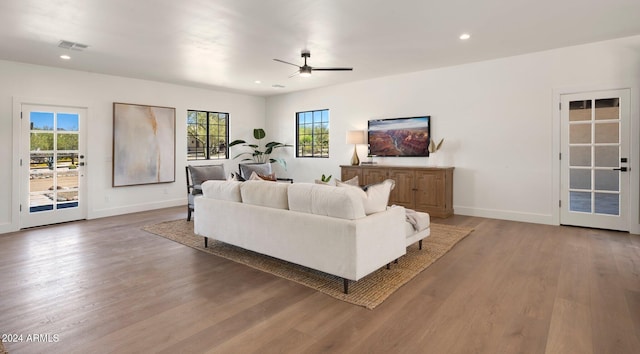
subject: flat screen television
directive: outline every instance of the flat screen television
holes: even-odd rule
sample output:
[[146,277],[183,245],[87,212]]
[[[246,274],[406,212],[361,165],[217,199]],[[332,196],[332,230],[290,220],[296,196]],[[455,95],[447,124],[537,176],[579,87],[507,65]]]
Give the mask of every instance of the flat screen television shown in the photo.
[[430,116],[419,116],[415,117],[392,118],[371,120],[368,121],[368,134],[369,156],[373,156],[386,157],[390,156],[397,157],[426,157],[430,155],[428,149],[430,138]]

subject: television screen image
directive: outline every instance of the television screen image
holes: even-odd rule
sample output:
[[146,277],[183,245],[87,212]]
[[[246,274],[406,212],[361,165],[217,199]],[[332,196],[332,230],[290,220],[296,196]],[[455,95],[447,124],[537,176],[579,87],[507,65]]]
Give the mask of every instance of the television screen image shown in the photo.
[[372,120],[368,121],[368,132],[369,156],[393,156],[416,157],[425,157],[430,155],[428,150],[430,135],[430,116],[423,116],[419,117],[396,118]]

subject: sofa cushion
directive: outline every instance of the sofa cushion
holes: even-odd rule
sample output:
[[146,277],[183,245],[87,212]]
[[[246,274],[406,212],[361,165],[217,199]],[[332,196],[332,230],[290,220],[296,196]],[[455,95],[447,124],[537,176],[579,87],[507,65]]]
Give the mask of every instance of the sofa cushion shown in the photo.
[[226,180],[226,175],[224,165],[206,165],[196,166],[190,165],[188,166],[193,185],[202,185],[202,183],[208,180]]
[[334,217],[343,219],[354,220],[360,218],[365,217],[364,206],[361,198],[354,188],[341,188],[319,184],[303,183],[289,184],[289,206],[290,210],[306,213]]
[[388,203],[391,190],[395,187],[395,180],[388,179],[380,183],[367,186],[367,190],[365,192],[362,188],[342,183],[339,186],[346,189],[354,190],[362,199],[366,215],[372,214],[386,210]]
[[287,191],[288,184],[277,183],[261,180],[249,180],[247,181],[238,183],[242,183],[240,190],[243,203],[274,208],[281,209],[289,209]]
[[236,181],[228,181],[210,180],[202,183],[202,189],[204,197],[209,198],[237,202],[242,202],[240,190],[240,186],[242,185],[242,182]]

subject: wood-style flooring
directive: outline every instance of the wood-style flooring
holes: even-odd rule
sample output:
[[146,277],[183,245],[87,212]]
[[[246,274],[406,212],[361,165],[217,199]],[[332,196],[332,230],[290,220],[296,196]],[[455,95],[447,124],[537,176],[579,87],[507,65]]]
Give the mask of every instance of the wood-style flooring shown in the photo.
[[0,334],[22,336],[4,344],[10,353],[348,353],[640,353],[640,236],[610,231],[532,224],[459,216],[434,221],[472,227],[476,230],[456,247],[373,310],[350,305],[303,286],[212,255],[206,254],[140,230],[142,225],[185,217],[185,208],[172,208],[129,215],[56,225],[0,235]]

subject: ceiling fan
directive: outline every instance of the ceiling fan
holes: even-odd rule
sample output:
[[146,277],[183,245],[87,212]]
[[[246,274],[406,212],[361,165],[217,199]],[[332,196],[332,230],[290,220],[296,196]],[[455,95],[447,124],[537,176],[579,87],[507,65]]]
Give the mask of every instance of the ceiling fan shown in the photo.
[[291,76],[292,77],[298,74],[303,77],[307,77],[311,75],[312,71],[352,71],[354,68],[346,67],[312,67],[307,64],[307,58],[310,58],[310,50],[303,50],[301,53],[301,57],[304,58],[304,65],[302,66],[278,59],[272,59],[275,61],[295,66],[299,68],[298,72]]

